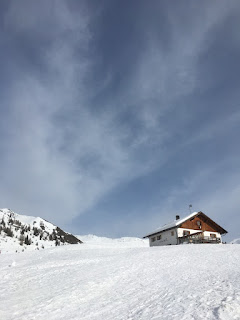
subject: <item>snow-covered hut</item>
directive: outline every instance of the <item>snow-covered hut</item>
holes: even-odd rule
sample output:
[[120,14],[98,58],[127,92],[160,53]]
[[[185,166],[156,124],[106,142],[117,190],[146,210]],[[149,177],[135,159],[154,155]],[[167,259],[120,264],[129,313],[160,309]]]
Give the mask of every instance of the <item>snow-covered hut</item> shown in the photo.
[[222,243],[221,235],[225,234],[228,232],[220,226],[201,211],[192,213],[182,219],[177,215],[174,221],[163,226],[144,236],[144,238],[149,238],[149,242],[150,246],[174,245],[186,243]]

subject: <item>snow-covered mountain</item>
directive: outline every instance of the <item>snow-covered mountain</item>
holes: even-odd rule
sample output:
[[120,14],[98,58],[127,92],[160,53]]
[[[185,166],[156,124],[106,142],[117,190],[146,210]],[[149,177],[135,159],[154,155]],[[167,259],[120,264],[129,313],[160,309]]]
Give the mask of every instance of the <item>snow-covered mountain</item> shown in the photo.
[[14,251],[19,252],[24,251],[27,249],[34,250],[38,250],[43,249],[48,247],[57,246],[68,244],[73,244],[82,243],[82,241],[71,234],[67,233],[58,227],[51,223],[39,217],[27,216],[18,214],[14,212],[9,209],[0,209],[0,250],[4,252],[10,251],[10,252]]

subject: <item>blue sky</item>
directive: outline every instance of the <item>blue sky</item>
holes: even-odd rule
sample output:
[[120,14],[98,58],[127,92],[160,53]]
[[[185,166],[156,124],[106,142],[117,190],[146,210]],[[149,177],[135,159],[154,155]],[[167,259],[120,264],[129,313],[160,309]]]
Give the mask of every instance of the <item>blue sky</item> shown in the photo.
[[229,231],[228,240],[239,237],[240,213],[240,150],[239,145],[240,125],[240,66],[239,62],[240,50],[240,6],[238,1],[129,1],[125,3],[121,1],[10,1],[2,0],[0,6],[0,87],[0,145],[1,151],[0,164],[0,206],[10,208],[19,213],[41,216],[76,234],[92,233],[111,237],[126,236],[142,236],[153,229],[172,220],[176,214],[187,215],[190,202],[194,211],[201,210]]

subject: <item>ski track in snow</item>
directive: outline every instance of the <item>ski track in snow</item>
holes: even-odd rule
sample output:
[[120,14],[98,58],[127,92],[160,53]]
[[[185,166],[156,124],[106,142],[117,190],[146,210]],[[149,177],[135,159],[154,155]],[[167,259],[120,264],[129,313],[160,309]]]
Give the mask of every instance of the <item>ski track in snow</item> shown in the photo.
[[182,319],[186,320],[195,319],[218,319],[225,320],[240,319],[240,245],[187,245],[183,246],[119,248],[99,247],[84,244],[59,247],[19,254],[6,254],[0,256],[0,272],[1,276],[0,297],[0,319],[10,320],[27,319],[47,319],[106,320],[110,319],[123,320],[167,320]]

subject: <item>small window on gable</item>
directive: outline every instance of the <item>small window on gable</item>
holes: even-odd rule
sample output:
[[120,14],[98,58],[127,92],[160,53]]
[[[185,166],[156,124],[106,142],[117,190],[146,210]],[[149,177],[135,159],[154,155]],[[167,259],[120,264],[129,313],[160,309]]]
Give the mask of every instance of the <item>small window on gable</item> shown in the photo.
[[154,236],[152,239],[151,237],[151,242],[155,242],[156,238]]
[[190,235],[190,231],[186,230],[183,231],[183,236],[185,236]]
[[161,240],[161,237],[163,236],[159,235],[157,236],[157,240]]
[[174,231],[171,231],[171,236],[174,236]]
[[197,224],[199,228],[200,230],[201,228],[201,221],[199,220],[197,220]]

